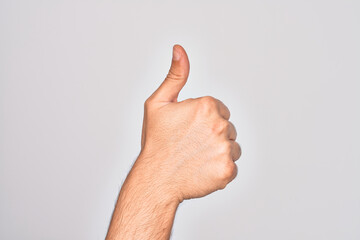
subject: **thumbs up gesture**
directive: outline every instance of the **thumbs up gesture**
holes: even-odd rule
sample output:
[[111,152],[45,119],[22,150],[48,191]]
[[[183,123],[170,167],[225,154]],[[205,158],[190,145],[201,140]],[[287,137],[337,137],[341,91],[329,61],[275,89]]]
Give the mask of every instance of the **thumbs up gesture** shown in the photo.
[[236,141],[236,131],[234,125],[229,121],[230,115],[229,109],[218,99],[209,96],[188,99],[178,102],[179,93],[187,81],[190,67],[188,57],[184,49],[179,45],[174,45],[172,62],[170,70],[165,79],[155,92],[145,101],[141,148],[141,152],[133,168],[141,172],[141,179],[170,198],[174,198],[181,202],[186,199],[202,197],[223,188],[237,176],[237,168],[235,161],[240,158],[241,152],[240,146]]

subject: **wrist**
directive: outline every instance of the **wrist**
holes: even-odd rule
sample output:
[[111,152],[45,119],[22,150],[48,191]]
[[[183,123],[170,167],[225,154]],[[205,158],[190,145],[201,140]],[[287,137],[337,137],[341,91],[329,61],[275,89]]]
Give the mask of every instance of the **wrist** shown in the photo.
[[161,163],[165,161],[163,156],[156,156],[142,151],[137,159],[134,164],[126,180],[123,187],[137,195],[140,194],[145,196],[149,199],[160,204],[171,205],[179,205],[183,200],[179,191],[176,187],[172,174],[168,171],[162,167]]
[[169,239],[171,230],[179,202],[179,201],[171,191],[157,178],[154,177],[154,173],[150,166],[143,161],[142,158],[138,158],[122,186],[115,211],[112,218],[114,223],[110,225],[107,239]]

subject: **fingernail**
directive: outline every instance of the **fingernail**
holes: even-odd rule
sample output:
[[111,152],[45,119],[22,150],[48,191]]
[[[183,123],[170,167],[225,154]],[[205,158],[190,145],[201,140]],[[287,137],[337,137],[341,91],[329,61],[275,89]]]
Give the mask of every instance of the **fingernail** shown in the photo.
[[174,61],[178,61],[179,60],[181,56],[179,52],[178,53],[178,49],[177,51],[174,44],[173,51],[173,59]]

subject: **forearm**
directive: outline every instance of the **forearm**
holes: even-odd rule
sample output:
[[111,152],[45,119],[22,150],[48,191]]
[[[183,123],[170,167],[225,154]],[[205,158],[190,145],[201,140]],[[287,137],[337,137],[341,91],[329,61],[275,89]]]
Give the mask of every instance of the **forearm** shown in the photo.
[[161,185],[157,183],[153,176],[147,174],[149,171],[143,167],[143,163],[141,167],[137,167],[137,163],[143,160],[140,155],[133,168],[127,177],[120,191],[107,236],[106,240],[133,239],[140,239],[144,240],[149,239],[169,239],[176,211],[179,204],[179,201],[175,198],[165,189]]

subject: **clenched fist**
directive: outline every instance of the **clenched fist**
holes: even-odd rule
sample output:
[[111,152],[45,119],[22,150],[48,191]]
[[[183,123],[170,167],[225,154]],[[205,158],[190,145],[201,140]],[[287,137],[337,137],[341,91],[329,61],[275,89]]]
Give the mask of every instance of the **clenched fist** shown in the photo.
[[179,45],[174,45],[173,50],[173,57],[171,67],[166,78],[156,91],[146,100],[145,104],[141,146],[141,151],[126,179],[121,189],[108,232],[106,239],[169,239],[173,222],[178,205],[185,199],[201,197],[223,188],[237,176],[237,165],[233,162],[240,158],[241,152],[240,146],[236,141],[236,131],[234,125],[229,121],[230,113],[228,109],[221,101],[209,96],[185,100],[178,103],[177,98],[180,91],[186,83],[189,73],[189,61],[185,50]]
[[234,179],[237,173],[237,167],[234,161],[240,158],[241,150],[236,140],[236,131],[234,125],[229,121],[230,113],[227,107],[218,99],[208,96],[178,102],[177,98],[180,91],[186,83],[189,73],[189,61],[185,50],[179,45],[174,45],[172,65],[166,78],[161,85],[145,102],[142,138],[142,156],[149,156],[150,161],[139,161],[139,164],[145,164],[152,165],[154,177],[153,181],[161,184],[181,201],[185,199],[201,197],[219,189],[223,189],[228,183]]

